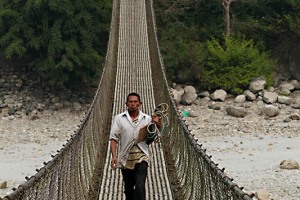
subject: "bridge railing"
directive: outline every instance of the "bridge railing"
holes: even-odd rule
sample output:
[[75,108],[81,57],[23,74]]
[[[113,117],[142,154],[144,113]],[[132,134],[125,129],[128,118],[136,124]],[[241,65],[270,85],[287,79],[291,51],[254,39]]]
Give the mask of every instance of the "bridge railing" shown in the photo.
[[146,0],[147,4],[147,10],[148,30],[153,79],[155,98],[156,103],[165,102],[170,105],[169,115],[170,121],[170,125],[167,132],[162,138],[162,142],[167,164],[166,164],[174,199],[201,199],[209,200],[240,199],[249,200],[252,198],[249,195],[243,192],[241,187],[234,183],[232,179],[225,174],[223,169],[218,168],[217,164],[211,160],[211,156],[207,155],[201,144],[198,143],[189,130],[176,107],[175,102],[167,82],[162,57],[160,54],[156,31],[155,16],[153,8],[153,0]]
[[[85,118],[76,132],[62,149],[34,175],[28,178],[27,182],[21,185],[12,193],[3,199],[95,199],[99,191],[99,182],[103,173],[105,158],[106,154],[109,128],[110,128],[114,89],[118,40],[119,10],[119,0],[114,0],[112,18],[110,37],[104,71],[93,101],[89,110]],[[166,157],[167,168],[174,198],[175,199],[241,199],[250,200],[251,198],[236,184],[225,174],[223,169],[219,169],[211,159],[193,137],[182,119],[180,114],[177,110],[169,89],[164,71],[162,59],[160,55],[156,34],[156,28],[152,0],[146,0],[148,30],[153,82],[156,102],[167,102],[170,106],[170,125],[166,134],[162,139],[162,143]]]
[[45,164],[41,169],[37,169],[37,173],[27,179],[25,183],[20,185],[15,191],[3,198],[6,199],[31,199],[96,199],[99,192],[99,182],[103,173],[108,142],[108,137],[112,115],[113,93],[115,81],[116,59],[118,38],[118,22],[119,18],[118,13],[119,1],[115,0],[113,4],[113,9],[110,36],[105,64],[100,82],[92,103],[84,119],[76,131],[62,149],[59,150],[56,155],[52,155],[53,159]]

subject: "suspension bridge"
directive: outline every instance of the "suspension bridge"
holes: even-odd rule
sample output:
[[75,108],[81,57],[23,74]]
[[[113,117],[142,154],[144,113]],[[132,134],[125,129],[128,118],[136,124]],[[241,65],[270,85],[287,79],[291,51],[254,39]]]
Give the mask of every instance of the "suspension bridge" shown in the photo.
[[238,199],[251,200],[250,196],[242,191],[244,190],[224,173],[224,169],[220,169],[189,131],[175,105],[166,80],[164,67],[157,40],[155,20],[152,0],[114,0],[109,40],[103,73],[93,100],[85,118],[80,125],[78,129],[52,159],[41,168],[25,182],[3,199],[35,199],[40,200],[53,199],[80,200],[87,199],[114,200],[125,199],[123,191],[123,181],[119,170],[112,170],[110,166],[110,149],[108,139],[112,117],[125,109],[125,100],[128,93],[136,92],[141,95],[143,103],[142,110],[150,115],[157,104],[164,102],[169,105],[169,126],[159,142],[151,144],[151,149],[153,156],[148,172],[146,190],[148,200],[188,200],[211,200]]

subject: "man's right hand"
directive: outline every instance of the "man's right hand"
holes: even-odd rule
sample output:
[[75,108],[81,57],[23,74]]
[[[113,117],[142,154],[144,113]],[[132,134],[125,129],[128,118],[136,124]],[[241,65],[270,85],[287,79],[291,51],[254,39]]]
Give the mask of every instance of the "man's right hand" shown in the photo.
[[115,157],[113,157],[111,161],[111,167],[114,171],[117,167],[117,158]]
[[117,150],[117,141],[116,141],[112,139],[111,140],[111,152],[112,154],[111,167],[113,170],[117,168],[117,152],[116,154]]

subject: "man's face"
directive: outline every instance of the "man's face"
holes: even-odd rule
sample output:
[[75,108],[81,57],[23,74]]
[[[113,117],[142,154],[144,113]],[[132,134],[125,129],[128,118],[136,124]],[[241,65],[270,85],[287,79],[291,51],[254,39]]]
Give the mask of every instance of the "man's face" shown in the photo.
[[128,111],[132,112],[137,111],[142,104],[142,102],[139,102],[138,97],[136,96],[129,96],[128,98],[128,102],[127,100],[126,105],[128,109]]

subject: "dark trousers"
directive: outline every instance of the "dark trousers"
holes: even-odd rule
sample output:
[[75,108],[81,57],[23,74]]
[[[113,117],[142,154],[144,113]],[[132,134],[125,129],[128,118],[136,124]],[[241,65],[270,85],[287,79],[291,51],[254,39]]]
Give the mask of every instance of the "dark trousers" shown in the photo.
[[126,200],[145,200],[146,193],[145,188],[145,184],[147,173],[148,163],[144,161],[136,164],[134,169],[133,170],[127,169],[121,169],[122,174],[125,185],[125,190]]

